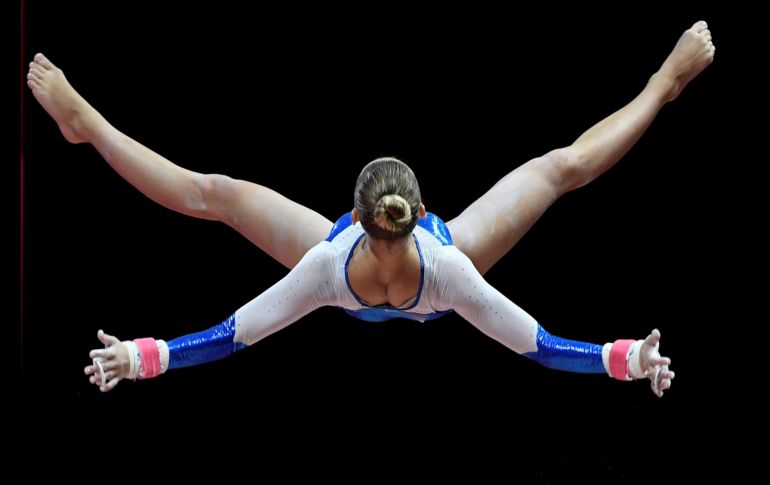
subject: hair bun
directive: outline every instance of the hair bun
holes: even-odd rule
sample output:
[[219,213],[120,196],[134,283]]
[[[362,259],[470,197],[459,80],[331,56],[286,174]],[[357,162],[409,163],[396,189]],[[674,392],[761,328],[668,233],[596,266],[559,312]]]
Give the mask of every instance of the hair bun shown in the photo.
[[388,194],[380,198],[374,210],[374,219],[376,224],[384,229],[395,232],[400,231],[411,222],[412,216],[410,207],[407,200],[397,194]]

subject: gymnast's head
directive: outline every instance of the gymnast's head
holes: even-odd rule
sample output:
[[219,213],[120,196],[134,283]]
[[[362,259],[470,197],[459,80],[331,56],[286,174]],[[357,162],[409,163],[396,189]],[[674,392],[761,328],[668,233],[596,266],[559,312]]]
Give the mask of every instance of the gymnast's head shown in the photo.
[[425,208],[421,201],[420,188],[413,172],[404,162],[392,157],[377,158],[365,166],[360,174],[356,183],[354,195],[353,224],[360,220],[363,228],[369,237],[380,240],[397,241],[403,239],[411,233],[417,223],[418,217],[425,217]]

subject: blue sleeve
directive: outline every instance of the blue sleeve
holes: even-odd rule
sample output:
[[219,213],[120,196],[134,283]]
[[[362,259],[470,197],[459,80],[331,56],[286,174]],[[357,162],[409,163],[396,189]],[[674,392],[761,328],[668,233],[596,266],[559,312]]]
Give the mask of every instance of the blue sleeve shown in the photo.
[[560,338],[550,334],[538,324],[537,341],[537,351],[522,354],[546,367],[559,370],[581,373],[596,373],[607,374],[602,359],[602,345],[593,344]]
[[221,359],[247,346],[242,343],[234,342],[235,330],[235,313],[220,324],[204,331],[190,334],[175,339],[168,342],[169,354],[169,369],[193,366]]

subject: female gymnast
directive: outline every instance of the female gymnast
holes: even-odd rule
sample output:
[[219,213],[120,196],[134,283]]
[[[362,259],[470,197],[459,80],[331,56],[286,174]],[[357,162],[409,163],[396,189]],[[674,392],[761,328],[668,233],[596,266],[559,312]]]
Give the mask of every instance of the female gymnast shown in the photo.
[[603,373],[621,380],[650,379],[653,392],[660,397],[670,386],[675,373],[667,368],[671,360],[658,354],[660,334],[656,328],[643,340],[620,340],[600,346],[551,336],[536,320],[486,282],[482,275],[507,253],[554,201],[567,192],[587,184],[614,165],[643,134],[664,104],[675,99],[689,82],[712,62],[715,50],[706,22],[700,21],[684,32],[666,60],[634,100],[581,135],[572,145],[549,152],[516,168],[454,219],[445,224],[439,217],[426,211],[414,173],[406,164],[394,158],[380,158],[363,167],[354,190],[354,209],[333,222],[263,186],[217,174],[200,174],[181,168],[115,129],[71,87],[62,71],[41,54],[36,54],[28,72],[28,85],[38,101],[58,124],[65,138],[72,143],[90,143],[121,176],[156,203],[187,215],[226,223],[289,269],[289,274],[219,324],[201,332],[166,341],[146,338],[123,342],[99,329],[97,337],[106,347],[90,351],[93,362],[83,370],[102,392],[111,391],[122,379],[153,378],[171,369],[210,362],[242,349],[283,328],[321,306],[333,305],[362,320],[379,321],[397,317],[426,321],[454,311],[503,345],[548,367],[572,372]]

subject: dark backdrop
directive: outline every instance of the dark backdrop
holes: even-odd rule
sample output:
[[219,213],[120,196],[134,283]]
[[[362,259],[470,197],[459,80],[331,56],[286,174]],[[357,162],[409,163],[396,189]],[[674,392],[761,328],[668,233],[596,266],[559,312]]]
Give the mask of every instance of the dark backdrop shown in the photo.
[[539,13],[461,8],[423,12],[382,8],[371,12],[296,8],[281,13],[248,6],[171,7],[137,3],[26,5],[25,57],[41,51],[64,70],[71,83],[116,127],[185,168],[253,180],[334,219],[351,208],[353,183],[361,167],[376,156],[393,155],[407,161],[419,177],[426,207],[448,221],[514,167],[553,148],[569,144],[588,127],[632,99],[669,52],[682,31],[701,17],[709,21],[718,47],[717,60],[674,104],[665,108],[647,134],[619,165],[590,185],[562,198],[486,278],[558,336],[602,343],[619,338],[643,338],[654,326],[662,329],[662,352],[674,358],[675,386],[661,401],[642,382],[623,384],[602,376],[583,376],[544,369],[487,338],[455,314],[427,324],[397,319],[383,324],[364,323],[333,309],[321,309],[236,356],[204,366],[174,371],[150,382],[122,382],[115,391],[102,395],[81,373],[100,327],[122,339],[150,336],[168,339],[215,325],[285,274],[285,269],[225,225],[187,218],[155,205],[115,174],[90,146],[69,146],[31,96],[26,95],[25,312],[22,352],[24,454],[45,459],[25,466],[26,473],[146,482],[158,479],[198,479],[244,473],[253,480],[306,473],[362,481],[381,476],[493,474],[505,480],[640,482],[663,473],[683,477],[722,469],[726,444],[713,435],[730,427],[702,359],[719,321],[712,310],[714,275],[724,264],[718,254],[729,225],[716,183],[729,177],[722,169],[730,121],[714,115],[732,108],[724,93],[728,67],[735,62],[734,27],[722,11],[544,11]]

